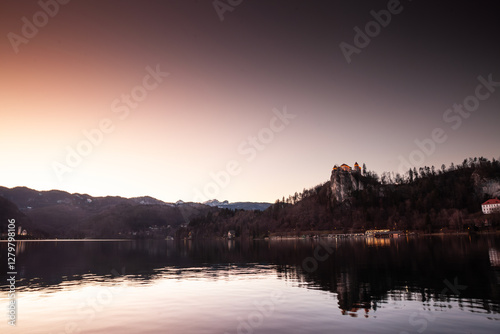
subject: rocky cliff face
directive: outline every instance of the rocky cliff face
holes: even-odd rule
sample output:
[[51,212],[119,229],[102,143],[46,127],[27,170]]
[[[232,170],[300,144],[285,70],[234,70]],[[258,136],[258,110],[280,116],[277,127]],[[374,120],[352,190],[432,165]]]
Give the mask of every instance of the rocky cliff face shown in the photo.
[[361,175],[358,173],[353,173],[340,170],[333,170],[331,176],[330,183],[332,196],[336,201],[341,203],[348,199],[353,191],[363,190],[365,187],[361,179]]
[[486,195],[492,198],[500,197],[500,180],[494,179],[483,178],[476,170],[471,176],[474,186],[477,195],[481,197]]

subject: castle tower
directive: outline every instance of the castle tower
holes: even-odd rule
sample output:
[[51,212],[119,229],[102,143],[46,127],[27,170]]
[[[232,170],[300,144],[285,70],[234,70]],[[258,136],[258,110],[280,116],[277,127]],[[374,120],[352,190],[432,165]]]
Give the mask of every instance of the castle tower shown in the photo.
[[354,170],[352,171],[359,173],[361,172],[361,169],[357,162],[355,162],[354,166]]

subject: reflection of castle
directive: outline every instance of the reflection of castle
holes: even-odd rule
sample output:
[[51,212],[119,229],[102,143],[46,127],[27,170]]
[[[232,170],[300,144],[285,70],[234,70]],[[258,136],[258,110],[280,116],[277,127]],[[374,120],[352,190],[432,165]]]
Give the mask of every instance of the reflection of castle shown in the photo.
[[340,167],[336,165],[333,167],[333,171],[341,171],[353,173],[361,173],[361,169],[357,162],[356,161],[353,168],[346,164],[342,164]]
[[489,251],[489,257],[491,265],[491,266],[496,267],[500,267],[500,252],[493,248],[490,248]]
[[364,310],[364,317],[368,318],[370,309],[372,308],[371,299],[371,291],[369,283],[363,283],[358,281],[357,278],[353,277],[347,272],[340,274],[336,283],[336,290],[338,301],[338,305],[342,315],[348,315],[352,317],[357,317],[360,309]]

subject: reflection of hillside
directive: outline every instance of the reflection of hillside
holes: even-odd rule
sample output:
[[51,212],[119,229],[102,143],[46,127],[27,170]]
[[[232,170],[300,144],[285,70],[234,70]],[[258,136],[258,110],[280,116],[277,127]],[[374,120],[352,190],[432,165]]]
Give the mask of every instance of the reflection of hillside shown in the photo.
[[339,307],[344,315],[349,315],[354,317],[358,316],[358,311],[363,309],[365,317],[368,317],[369,311],[371,308],[370,286],[367,284],[363,284],[358,287],[352,285],[349,273],[341,273],[337,280],[336,289]]
[[[319,263],[318,269],[310,273],[299,267],[300,275],[313,287],[318,287],[336,294],[340,308],[344,314],[360,314],[365,309],[376,309],[379,303],[397,298],[404,300],[440,300],[448,298],[458,298],[462,300],[484,299],[482,306],[475,306],[490,312],[499,313],[500,294],[495,277],[495,273],[490,266],[487,242],[465,238],[455,238],[409,239],[391,239],[392,247],[372,247],[362,242],[355,243],[349,242],[337,247],[327,260]],[[456,277],[460,285],[468,286],[465,290],[452,291],[445,282],[454,282]]]
[[[17,268],[22,279],[18,283],[18,290],[48,288],[59,289],[66,284],[79,284],[86,281],[113,280],[116,275],[124,275],[125,279],[147,282],[159,279],[229,279],[238,275],[252,275],[257,276],[273,275],[297,285],[328,291],[338,299],[338,306],[343,314],[366,317],[381,304],[389,300],[409,300],[434,301],[460,298],[465,308],[478,311],[499,313],[500,292],[493,267],[499,253],[492,252],[492,245],[498,245],[500,240],[456,238],[411,239],[388,239],[391,246],[376,247],[364,240],[328,241],[331,255],[321,250],[320,254],[328,254],[313,271],[309,272],[302,267],[305,258],[313,257],[320,245],[317,241],[303,240],[241,242],[237,240],[223,240],[204,242],[186,240],[178,242],[152,241],[78,242],[28,242],[18,243]],[[445,280],[452,282],[456,279],[467,288],[457,294],[449,289],[443,294],[446,287]],[[0,252],[5,253],[5,243],[0,243]],[[6,278],[0,277],[3,283]]]

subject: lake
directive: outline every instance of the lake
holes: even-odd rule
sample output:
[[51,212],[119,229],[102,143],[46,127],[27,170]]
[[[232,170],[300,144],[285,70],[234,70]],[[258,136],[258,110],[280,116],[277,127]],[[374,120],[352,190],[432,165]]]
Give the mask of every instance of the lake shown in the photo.
[[222,333],[398,333],[500,333],[500,236],[435,236],[384,239],[371,238],[272,240],[246,241],[234,240],[190,241],[25,241],[17,243],[16,265],[17,271],[17,324],[14,328],[7,323],[8,288],[6,272],[7,243],[0,243],[0,255],[2,259],[0,333]]

